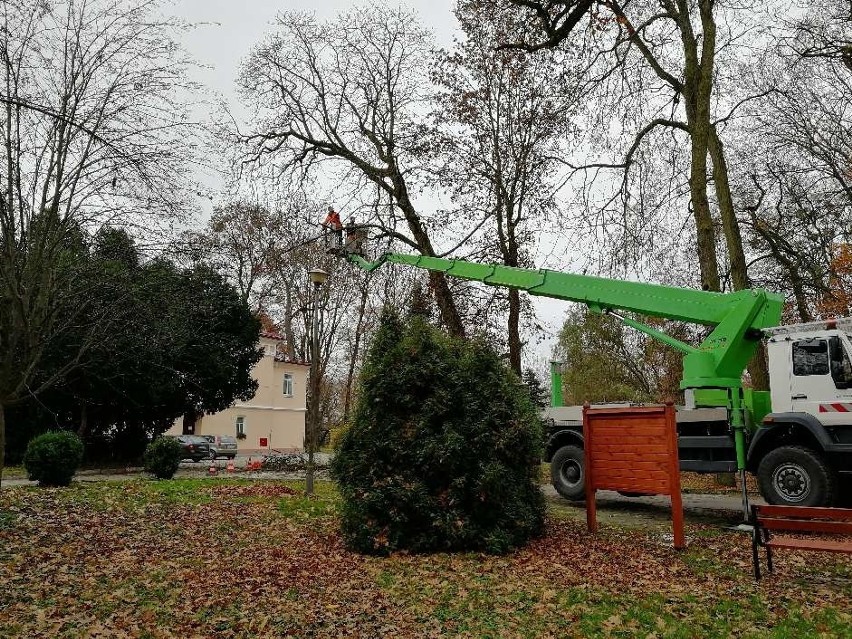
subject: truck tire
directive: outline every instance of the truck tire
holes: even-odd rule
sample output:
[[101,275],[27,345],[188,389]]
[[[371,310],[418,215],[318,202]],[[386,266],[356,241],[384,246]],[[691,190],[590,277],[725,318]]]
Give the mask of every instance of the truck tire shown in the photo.
[[777,505],[800,506],[831,506],[835,497],[835,482],[833,472],[819,454],[810,449],[798,446],[783,446],[769,452],[760,462],[756,473],[761,494],[768,503]]
[[576,501],[585,499],[584,470],[584,449],[572,445],[563,447],[557,450],[551,459],[551,483],[560,495],[569,500]]

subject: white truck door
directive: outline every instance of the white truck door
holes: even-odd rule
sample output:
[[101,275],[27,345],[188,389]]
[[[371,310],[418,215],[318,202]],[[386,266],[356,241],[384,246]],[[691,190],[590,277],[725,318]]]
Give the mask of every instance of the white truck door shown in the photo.
[[830,356],[830,346],[835,359],[838,355],[836,337],[822,336],[817,337],[800,338],[792,343],[792,354],[791,396],[792,410],[796,412],[805,412],[813,415],[826,425],[837,425],[852,424],[852,385],[835,379],[838,375],[838,367],[836,361],[832,376],[832,360]]
[[773,412],[789,412],[793,410],[791,396],[792,371],[791,356],[791,340],[774,337],[767,342],[770,379],[771,404]]

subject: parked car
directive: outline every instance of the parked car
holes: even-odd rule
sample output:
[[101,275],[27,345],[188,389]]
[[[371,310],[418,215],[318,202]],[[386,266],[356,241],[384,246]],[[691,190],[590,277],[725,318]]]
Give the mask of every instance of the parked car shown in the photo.
[[202,437],[190,435],[178,435],[173,437],[182,444],[182,459],[191,459],[194,463],[204,459],[211,459],[211,450],[209,442]]
[[236,457],[238,451],[238,447],[236,438],[232,436],[212,435],[201,435],[208,442],[211,452],[211,458],[214,459],[218,457],[226,457],[232,460]]

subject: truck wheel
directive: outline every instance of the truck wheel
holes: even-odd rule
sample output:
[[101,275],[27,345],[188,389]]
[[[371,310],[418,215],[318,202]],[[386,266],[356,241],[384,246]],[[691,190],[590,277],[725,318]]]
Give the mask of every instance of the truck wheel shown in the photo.
[[552,484],[559,494],[566,499],[574,501],[585,499],[584,472],[584,450],[576,446],[564,446],[556,451],[552,458],[551,465],[551,478]]
[[771,451],[761,460],[757,472],[757,477],[761,494],[769,504],[796,506],[832,506],[835,494],[834,476],[831,470],[817,453],[807,448],[796,446],[784,446]]

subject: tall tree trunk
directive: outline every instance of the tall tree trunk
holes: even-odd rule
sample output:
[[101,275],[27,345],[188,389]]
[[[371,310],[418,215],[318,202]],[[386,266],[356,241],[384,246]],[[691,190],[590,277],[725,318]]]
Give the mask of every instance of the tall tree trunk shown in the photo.
[[363,321],[369,289],[365,282],[362,292],[358,313],[358,319],[356,327],[355,340],[349,362],[344,395],[343,422],[348,424],[354,373],[361,342],[363,329]]
[[442,322],[450,334],[459,337],[465,337],[465,330],[446,277],[443,272],[429,271],[429,287],[432,291],[435,297],[441,316]]
[[78,429],[77,434],[81,439],[85,438],[88,433],[88,418],[87,403],[83,400],[80,410],[80,423]]
[[0,401],[0,487],[2,487],[3,472],[5,467],[5,426],[5,412],[6,408],[4,404]]
[[[713,176],[716,193],[730,264],[731,281],[735,290],[742,290],[748,288],[750,284],[740,229],[734,206],[730,188],[727,165],[724,154],[724,147],[717,133],[715,126],[710,126],[709,133],[709,151],[713,164]],[[769,390],[769,373],[765,347],[761,343],[748,367],[753,387],[758,390]]]
[[677,19],[684,52],[684,77],[682,89],[691,145],[691,156],[689,181],[690,195],[696,229],[698,257],[702,289],[719,292],[721,285],[715,243],[715,234],[712,215],[707,194],[707,183],[708,173],[707,160],[710,129],[710,113],[715,53],[715,26],[712,19],[712,4],[704,0],[699,1],[703,36],[699,55],[699,40],[694,31],[687,2],[678,0],[679,15]]
[[798,314],[801,322],[809,322],[813,321],[813,317],[808,306],[807,296],[803,287],[803,283],[801,277],[798,273],[790,273],[790,278],[795,301]]
[[509,309],[507,326],[508,336],[509,359],[510,367],[518,376],[521,376],[521,354],[522,346],[520,338],[519,326],[520,320],[520,297],[518,289],[510,288],[508,292]]
[[[429,287],[435,297],[443,323],[450,334],[455,336],[464,337],[465,329],[444,273],[435,271],[429,271]],[[434,257],[435,253],[429,237],[409,197],[405,183],[401,175],[397,174],[394,184],[394,190],[393,197],[399,208],[403,213],[419,251],[425,256]]]
[[690,123],[692,152],[691,167],[689,181],[690,195],[696,229],[697,246],[699,266],[702,288],[706,290],[721,291],[721,282],[716,251],[714,226],[707,193],[707,160],[706,129],[697,123]]
[[285,282],[285,297],[284,332],[288,357],[294,360],[297,358],[296,349],[296,342],[293,327],[293,295],[289,283]]
[[724,154],[724,147],[717,133],[715,126],[711,126],[709,130],[708,147],[713,164],[713,176],[718,205],[730,263],[730,273],[734,290],[742,290],[748,288],[750,283],[747,272],[747,267],[739,224],[737,219],[730,188],[727,165]]

